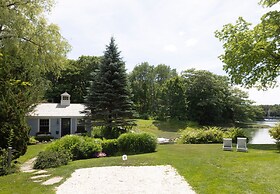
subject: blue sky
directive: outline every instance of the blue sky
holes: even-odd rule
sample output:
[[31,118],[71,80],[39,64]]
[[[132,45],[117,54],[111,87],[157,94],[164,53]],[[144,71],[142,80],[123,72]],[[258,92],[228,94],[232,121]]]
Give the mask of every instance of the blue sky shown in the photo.
[[[222,70],[223,63],[217,58],[223,52],[222,45],[214,36],[214,31],[222,28],[223,24],[234,23],[240,15],[249,22],[255,24],[259,22],[259,18],[268,10],[258,5],[258,0],[160,0],[62,0],[57,0],[56,6],[48,17],[51,22],[60,26],[61,32],[71,45],[73,50],[67,56],[72,59],[76,59],[82,55],[91,55],[98,56],[102,55],[106,45],[110,42],[110,36],[114,36],[121,52],[123,59],[126,63],[126,67],[129,72],[133,70],[134,66],[143,62],[147,62],[151,65],[166,64],[180,72],[187,69],[192,68],[208,70],[214,73],[222,75],[227,74]],[[253,89],[249,90],[250,99],[254,100],[258,104],[280,104],[280,88],[263,92]]]

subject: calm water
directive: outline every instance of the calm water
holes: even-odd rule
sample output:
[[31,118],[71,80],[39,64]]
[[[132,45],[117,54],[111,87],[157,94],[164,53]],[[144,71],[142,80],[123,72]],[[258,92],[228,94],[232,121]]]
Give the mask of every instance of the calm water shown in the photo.
[[[249,143],[252,144],[274,144],[275,142],[275,140],[271,138],[268,131],[269,131],[269,128],[259,128],[261,129],[257,129],[252,132],[251,135],[252,138]],[[258,124],[267,125],[272,127],[276,125],[279,121],[279,120],[270,119],[270,120],[261,121],[257,122]]]

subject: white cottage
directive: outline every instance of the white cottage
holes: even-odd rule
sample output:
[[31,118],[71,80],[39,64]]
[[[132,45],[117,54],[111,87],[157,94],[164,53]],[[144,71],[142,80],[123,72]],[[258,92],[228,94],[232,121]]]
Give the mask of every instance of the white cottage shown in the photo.
[[49,134],[55,138],[59,138],[65,135],[70,134],[82,133],[88,131],[91,127],[85,125],[84,117],[85,115],[85,105],[81,104],[70,104],[70,94],[66,93],[61,94],[61,103],[44,103],[38,104],[32,112],[28,115],[27,120],[28,123],[31,127],[30,135],[35,136],[39,134]]

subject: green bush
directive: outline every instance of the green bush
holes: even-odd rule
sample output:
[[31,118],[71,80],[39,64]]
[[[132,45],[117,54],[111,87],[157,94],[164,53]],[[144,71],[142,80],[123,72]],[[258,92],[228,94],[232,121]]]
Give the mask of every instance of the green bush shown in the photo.
[[120,150],[122,153],[131,154],[146,153],[153,152],[156,150],[157,144],[157,139],[155,135],[147,133],[138,133],[140,134],[134,133],[125,133],[127,134],[123,134],[118,138],[118,142]]
[[181,135],[178,140],[177,142],[179,143],[188,144],[197,144],[206,142],[206,137],[204,135],[204,131],[200,129],[195,129],[188,127],[183,131],[182,131]]
[[[0,176],[7,175],[7,174],[16,173],[14,172],[18,171],[18,166],[17,166],[13,163],[10,164],[10,168],[8,165],[8,151],[5,149],[1,149],[0,147]],[[12,154],[12,158],[16,158],[13,156]]]
[[74,149],[72,155],[73,153],[73,160],[84,159],[92,158],[96,156],[96,154],[102,151],[102,149],[101,144],[102,144],[101,140],[96,139],[88,137],[83,137],[81,143]]
[[85,159],[94,157],[96,153],[101,152],[102,148],[101,145],[102,141],[101,140],[88,137],[84,136],[70,135],[66,135],[60,139],[55,141],[51,143],[49,147],[47,147],[47,150],[54,151],[59,151],[64,150],[69,152],[72,160]]
[[272,138],[276,140],[276,144],[279,151],[280,151],[280,124],[277,125],[269,130],[269,133]]
[[8,164],[8,154],[7,150],[3,149],[0,148],[0,176],[7,175],[9,173]]
[[204,127],[203,129],[199,129],[187,127],[181,134],[177,142],[179,143],[188,144],[188,143],[195,144],[215,143],[222,143],[224,137],[228,138],[232,138],[234,143],[238,142],[237,141],[237,137],[246,137],[244,132],[242,129],[238,128],[230,128],[226,130],[221,129],[223,128],[215,127]]
[[63,165],[67,165],[70,160],[70,153],[65,150],[54,151],[48,150],[39,153],[34,165],[35,170],[36,169],[40,169],[53,168]]
[[40,134],[41,135],[38,135],[34,137],[35,139],[36,140],[40,142],[48,142],[52,139],[54,139],[54,137],[53,136]]
[[103,151],[106,155],[111,156],[117,155],[118,151],[119,153],[119,149],[118,140],[116,139],[110,139],[108,140],[103,140],[102,145],[102,153]]
[[76,158],[75,153],[78,153],[78,146],[82,143],[83,139],[83,137],[82,136],[70,135],[65,135],[67,136],[63,136],[62,138],[55,141],[50,144],[47,148],[47,150],[54,151],[54,152],[61,151],[68,151],[71,155],[71,159]]
[[29,137],[29,140],[28,145],[34,145],[38,143],[39,141],[36,140],[34,136],[30,136],[32,137]]
[[232,138],[233,143],[237,143],[237,137],[243,137],[247,138],[247,142],[248,140],[248,139],[245,134],[244,130],[243,130],[239,128],[230,128],[226,130],[224,134],[224,137],[228,138]]
[[205,128],[201,129],[198,129],[187,127],[182,133],[180,137],[179,138],[178,143],[189,144],[196,144],[215,143],[221,143],[223,140],[223,132],[220,128],[214,127]]
[[224,134],[221,128],[215,127],[211,127],[207,128],[204,129],[206,129],[205,131],[205,135],[206,143],[219,143],[223,142],[223,136]]

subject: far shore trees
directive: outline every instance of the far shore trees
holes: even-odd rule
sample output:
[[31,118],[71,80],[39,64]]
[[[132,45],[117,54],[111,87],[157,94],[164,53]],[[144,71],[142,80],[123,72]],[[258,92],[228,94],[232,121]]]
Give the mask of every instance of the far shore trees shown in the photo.
[[232,86],[226,76],[222,76],[216,75],[208,71],[202,70],[189,69],[182,72],[180,76],[171,73],[172,71],[169,72],[169,76],[159,84],[154,80],[153,73],[153,69],[158,68],[149,65],[148,63],[143,63],[140,65],[136,66],[130,74],[130,79],[132,87],[133,100],[136,105],[136,110],[138,114],[139,118],[151,118],[166,120],[170,119],[185,120],[191,120],[203,125],[211,125],[227,123],[233,123],[237,121],[243,121],[254,120],[260,117],[261,113],[259,108],[252,106],[253,102],[248,99],[248,94],[239,89]]

